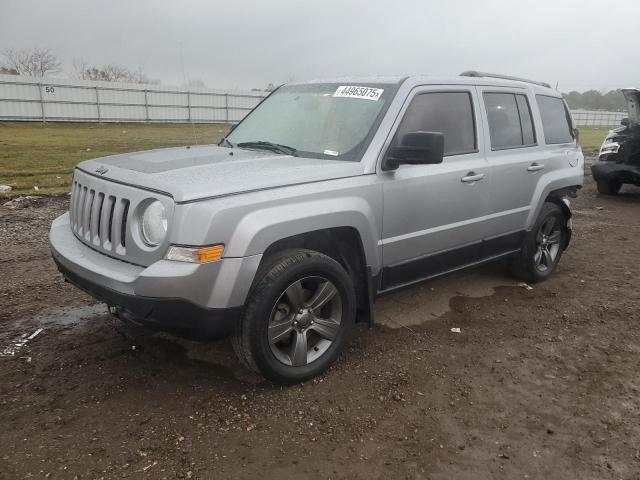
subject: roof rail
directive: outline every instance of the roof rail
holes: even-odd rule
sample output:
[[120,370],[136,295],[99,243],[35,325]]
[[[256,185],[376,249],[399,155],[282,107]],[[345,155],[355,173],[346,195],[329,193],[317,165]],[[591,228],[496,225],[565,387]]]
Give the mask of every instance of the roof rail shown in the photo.
[[552,87],[548,83],[535,81],[517,77],[504,75],[481,72],[470,70],[461,73],[460,76],[473,77],[484,77],[500,79],[517,81],[524,82],[550,88]]

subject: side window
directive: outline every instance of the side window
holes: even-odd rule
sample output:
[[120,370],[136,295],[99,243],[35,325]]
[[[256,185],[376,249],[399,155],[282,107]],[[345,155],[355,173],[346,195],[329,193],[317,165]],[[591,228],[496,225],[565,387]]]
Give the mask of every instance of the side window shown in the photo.
[[533,145],[536,143],[534,129],[531,112],[527,97],[524,95],[516,95],[516,99],[520,116],[523,135],[523,145]]
[[475,152],[477,149],[476,144],[475,125],[471,95],[467,92],[435,92],[416,95],[407,109],[395,137],[395,142],[407,133],[420,131],[429,132],[441,132],[444,136],[444,156]]
[[536,95],[536,99],[538,104],[542,120],[545,142],[548,144],[555,144],[568,143],[573,141],[573,136],[570,124],[570,119],[563,100],[559,98],[541,95]]
[[535,145],[536,141],[531,112],[528,101],[525,95],[506,93],[485,93],[484,98],[489,126],[491,147],[495,150]]

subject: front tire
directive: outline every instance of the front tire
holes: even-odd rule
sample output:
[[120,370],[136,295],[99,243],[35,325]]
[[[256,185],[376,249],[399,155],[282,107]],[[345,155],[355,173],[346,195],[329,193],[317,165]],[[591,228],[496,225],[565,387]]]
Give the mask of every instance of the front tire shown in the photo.
[[511,270],[515,275],[529,282],[534,283],[544,281],[552,274],[560,260],[564,248],[566,244],[566,220],[560,207],[553,202],[545,202],[533,228],[527,235],[521,253],[512,261]]
[[351,278],[340,264],[326,255],[310,250],[297,249],[288,251],[270,259],[260,268],[246,304],[243,316],[233,334],[232,343],[237,354],[246,366],[274,383],[289,384],[304,381],[314,377],[325,371],[339,355],[355,322],[356,308],[355,290]]
[[622,187],[622,183],[617,180],[610,180],[608,181],[598,181],[596,185],[597,185],[597,189],[600,194],[609,195],[617,195]]

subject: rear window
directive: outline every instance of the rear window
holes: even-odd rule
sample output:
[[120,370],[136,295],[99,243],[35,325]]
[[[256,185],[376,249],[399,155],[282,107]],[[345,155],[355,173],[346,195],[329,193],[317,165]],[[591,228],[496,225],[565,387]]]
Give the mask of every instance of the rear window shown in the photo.
[[484,93],[484,99],[489,125],[491,144],[493,150],[521,147],[535,145],[535,134],[529,104],[525,95],[506,93]]
[[556,144],[569,143],[573,141],[573,137],[570,122],[570,118],[563,100],[559,98],[541,95],[536,95],[537,100],[542,120],[545,140],[546,144]]

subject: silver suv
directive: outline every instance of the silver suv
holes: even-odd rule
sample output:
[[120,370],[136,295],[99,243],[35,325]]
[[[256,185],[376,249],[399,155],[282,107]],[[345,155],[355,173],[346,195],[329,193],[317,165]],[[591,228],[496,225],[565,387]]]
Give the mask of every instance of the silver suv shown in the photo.
[[513,272],[530,282],[542,281],[552,273],[571,237],[571,214],[569,200],[583,184],[583,159],[568,110],[560,95],[546,84],[469,71],[457,78],[358,78],[290,84],[276,89],[217,145],[183,147],[120,155],[82,162],[75,170],[70,211],[54,221],[50,233],[53,257],[66,280],[108,304],[110,312],[120,318],[203,339],[231,334],[239,358],[250,368],[277,383],[301,382],[322,372],[337,358],[356,320],[373,323],[372,304],[378,295],[484,262],[508,258]]

